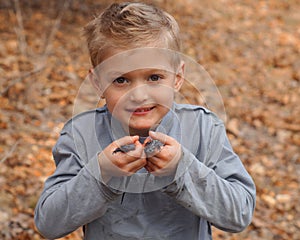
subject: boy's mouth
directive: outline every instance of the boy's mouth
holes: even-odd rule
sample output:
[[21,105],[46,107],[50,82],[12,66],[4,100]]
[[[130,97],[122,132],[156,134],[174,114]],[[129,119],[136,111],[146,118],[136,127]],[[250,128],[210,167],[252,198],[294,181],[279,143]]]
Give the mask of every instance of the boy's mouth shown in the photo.
[[149,107],[147,108],[139,108],[134,111],[135,112],[145,112],[150,111],[155,107]]
[[128,110],[133,113],[131,114],[142,115],[140,114],[145,114],[149,112],[155,108],[155,106],[151,107],[144,107],[133,109]]

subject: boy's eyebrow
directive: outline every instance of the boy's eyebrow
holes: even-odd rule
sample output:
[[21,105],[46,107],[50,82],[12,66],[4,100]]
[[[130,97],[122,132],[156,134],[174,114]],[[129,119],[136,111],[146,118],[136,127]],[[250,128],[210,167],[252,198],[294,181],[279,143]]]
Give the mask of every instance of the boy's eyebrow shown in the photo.
[[100,78],[105,79],[110,81],[122,76],[127,73],[124,73],[126,72],[111,70],[107,70],[109,71],[99,71],[99,74]]
[[107,76],[112,77],[116,77],[121,76],[125,74],[125,72],[117,71],[113,71],[115,70],[111,71],[107,71],[106,74]]
[[157,68],[151,68],[145,69],[145,73],[149,73],[148,74],[157,72],[162,73],[168,73],[169,71],[167,69],[163,68],[159,68],[155,67]]
[[[154,67],[153,68],[137,69],[136,70],[144,70],[144,73],[149,74],[155,72],[162,72],[164,73],[169,72],[166,68],[162,68]],[[134,71],[134,70],[129,72],[114,71],[110,71],[106,72],[106,76],[110,77],[114,77],[114,78],[116,77],[123,76],[129,73]]]

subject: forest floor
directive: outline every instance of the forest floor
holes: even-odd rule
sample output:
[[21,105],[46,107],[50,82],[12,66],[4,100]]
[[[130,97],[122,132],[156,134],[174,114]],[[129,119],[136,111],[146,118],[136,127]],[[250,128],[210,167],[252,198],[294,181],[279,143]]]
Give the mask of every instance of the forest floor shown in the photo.
[[[181,27],[183,43],[183,53],[190,57],[203,66],[214,81],[221,95],[225,107],[228,135],[233,146],[256,183],[257,191],[256,210],[251,224],[243,233],[232,234],[213,229],[214,239],[246,239],[283,240],[300,239],[300,70],[300,0],[281,1],[277,0],[260,1],[216,0],[212,1],[180,0],[171,1],[157,0],[152,2],[161,7],[174,16]],[[55,168],[51,152],[63,125],[73,114],[75,100],[82,82],[86,78],[90,64],[87,50],[82,34],[82,28],[92,17],[95,13],[100,12],[110,2],[105,0],[41,1],[8,1],[0,0],[0,130],[0,238],[5,240],[12,239],[42,239],[35,228],[33,220],[34,209],[46,178],[53,172]],[[181,93],[191,101],[198,93],[192,88],[184,86]],[[77,231],[63,239],[80,239],[81,232]],[[86,95],[86,101],[94,102],[91,96]]]

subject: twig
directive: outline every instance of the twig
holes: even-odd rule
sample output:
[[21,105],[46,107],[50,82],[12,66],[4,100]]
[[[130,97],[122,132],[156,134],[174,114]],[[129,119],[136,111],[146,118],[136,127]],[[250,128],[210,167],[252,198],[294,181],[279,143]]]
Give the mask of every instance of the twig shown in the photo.
[[18,27],[15,28],[15,31],[18,37],[19,42],[20,52],[24,55],[25,55],[27,46],[26,40],[24,32],[23,20],[20,7],[19,0],[14,0],[14,3],[16,11],[16,16],[18,24]]
[[0,92],[0,96],[2,96],[6,93],[7,93],[8,90],[17,83],[22,81],[24,79],[37,73],[41,71],[45,68],[45,64],[41,66],[33,70],[34,71],[27,72],[20,76],[14,80],[12,80],[10,84],[3,90]]
[[62,18],[64,13],[65,13],[65,10],[69,7],[72,0],[66,0],[57,17],[54,22],[53,27],[50,33],[48,38],[47,39],[45,46],[44,54],[44,58],[47,58],[49,55],[51,51],[52,47],[52,42],[54,38],[56,33],[59,28],[61,21]]
[[[17,83],[30,76],[39,72],[45,68],[46,59],[47,59],[51,51],[52,46],[52,42],[59,27],[61,22],[61,20],[65,11],[69,6],[72,0],[66,0],[63,7],[60,11],[56,19],[45,44],[45,48],[44,52],[40,58],[41,59],[40,61],[45,64],[39,64],[40,66],[31,71],[24,74],[19,77],[11,82],[5,89],[0,92],[0,96],[1,96],[6,93],[9,89]],[[16,11],[16,16],[18,24],[18,27],[15,28],[16,33],[18,37],[19,41],[20,50],[23,55],[25,55],[25,51],[27,47],[27,45],[24,33],[23,21],[20,7],[19,0],[14,0],[14,3]]]
[[[6,93],[9,89],[17,83],[30,76],[39,72],[45,68],[46,59],[47,59],[51,51],[52,46],[52,42],[59,27],[61,22],[61,20],[65,11],[70,5],[72,1],[73,0],[64,0],[64,4],[59,13],[56,19],[45,44],[45,47],[44,52],[40,58],[39,57],[40,61],[44,64],[39,64],[40,66],[31,71],[24,74],[19,77],[11,82],[5,89],[0,92],[0,96],[1,96]],[[14,6],[15,4],[17,23],[18,21],[18,27],[15,28],[16,33],[18,37],[19,41],[20,50],[23,55],[25,55],[25,51],[27,47],[27,45],[24,33],[23,21],[20,7],[19,0],[14,0]]]
[[17,140],[15,144],[14,144],[10,150],[0,161],[0,163],[2,163],[8,159],[12,154],[15,150],[20,141],[21,140]]

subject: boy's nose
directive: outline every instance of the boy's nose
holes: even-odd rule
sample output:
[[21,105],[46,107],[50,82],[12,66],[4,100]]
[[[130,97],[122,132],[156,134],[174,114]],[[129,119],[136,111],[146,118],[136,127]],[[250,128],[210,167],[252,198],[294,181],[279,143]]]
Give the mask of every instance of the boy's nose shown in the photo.
[[146,100],[148,96],[147,89],[147,85],[145,84],[141,84],[143,85],[139,85],[134,88],[129,92],[130,98],[130,100],[135,102],[138,103],[144,102]]

